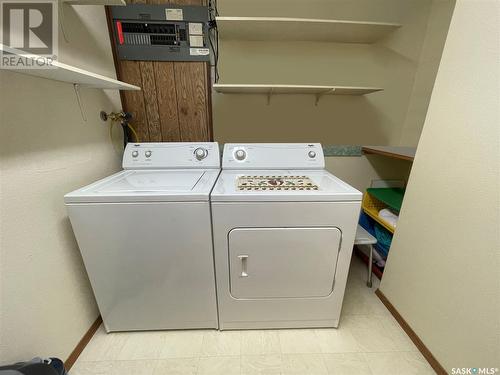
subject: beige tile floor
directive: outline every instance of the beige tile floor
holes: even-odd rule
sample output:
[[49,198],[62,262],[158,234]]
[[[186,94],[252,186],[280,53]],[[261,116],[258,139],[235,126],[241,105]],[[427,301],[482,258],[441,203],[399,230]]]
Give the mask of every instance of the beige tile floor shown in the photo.
[[404,332],[374,294],[380,282],[374,277],[374,286],[370,289],[365,286],[366,267],[357,257],[353,256],[339,329],[307,329],[285,330],[233,331],[220,332],[207,330],[118,333],[106,334],[102,326],[95,335],[71,370],[69,375],[138,375],[215,374],[219,375],[282,374],[314,375],[319,374],[354,375],[390,375],[435,374],[431,368]]

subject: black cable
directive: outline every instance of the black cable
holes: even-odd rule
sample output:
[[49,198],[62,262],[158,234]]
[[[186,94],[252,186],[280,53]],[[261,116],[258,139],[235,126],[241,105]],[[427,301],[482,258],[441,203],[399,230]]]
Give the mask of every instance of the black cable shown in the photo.
[[[218,43],[217,41],[215,47],[211,36],[209,36],[209,41],[211,48],[213,52],[213,56],[214,64],[211,64],[211,67],[214,67],[215,77],[215,82],[218,82],[219,78],[218,67]],[[217,31],[215,31],[215,32],[217,36]]]
[[214,68],[214,75],[216,84],[219,80],[218,64],[219,52],[218,54],[219,42],[218,31],[216,19],[215,17],[218,16],[217,0],[209,0],[209,34],[208,36],[210,47],[213,53],[213,62],[210,66]]
[[120,123],[122,127],[123,131],[123,138],[124,148],[126,148],[126,146],[130,139],[131,139],[130,134],[130,130],[128,125],[130,120],[132,119],[132,114],[128,112],[123,112],[123,116],[121,121]]
[[[218,62],[219,58],[219,37],[217,23],[215,27],[216,47],[216,54],[215,58],[216,62],[215,73],[216,77],[216,82],[220,81],[219,80]],[[215,8],[215,12],[216,16],[219,16],[217,0],[214,0]]]
[[129,136],[128,131],[128,127],[126,122],[121,122],[121,124],[123,131],[123,142],[124,150],[126,147],[128,142]]
[[216,26],[215,30],[216,40],[216,51],[215,62],[216,60],[215,66],[215,70],[216,82],[220,81],[219,80],[218,62],[219,58],[219,40],[218,29]]

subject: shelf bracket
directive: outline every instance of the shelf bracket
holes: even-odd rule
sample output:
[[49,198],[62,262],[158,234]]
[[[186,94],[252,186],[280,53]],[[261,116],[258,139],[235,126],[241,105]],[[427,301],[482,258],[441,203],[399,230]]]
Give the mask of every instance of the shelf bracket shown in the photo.
[[58,18],[61,29],[64,39],[69,44],[69,40],[66,29],[65,16],[64,5],[65,7],[65,1],[63,0],[58,0]]
[[87,120],[85,109],[81,96],[80,89],[80,85],[75,83],[73,85],[76,97],[80,110],[83,121],[86,122]]
[[335,88],[332,88],[320,93],[316,93],[315,96],[315,106],[317,106],[319,101],[321,97],[327,94],[333,93],[335,90]]
[[267,94],[267,105],[270,105],[271,99],[272,93],[273,95],[273,88],[270,88],[269,92]]

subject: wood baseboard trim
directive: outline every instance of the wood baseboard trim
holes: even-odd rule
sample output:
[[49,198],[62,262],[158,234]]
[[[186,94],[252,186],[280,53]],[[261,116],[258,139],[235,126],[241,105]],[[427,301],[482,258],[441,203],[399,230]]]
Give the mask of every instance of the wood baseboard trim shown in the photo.
[[[415,345],[434,370],[439,375],[447,375],[447,372],[434,356],[397,310],[379,288],[374,292],[393,316]],[[102,318],[100,315],[84,335],[75,348],[64,363],[66,370],[69,371],[78,358],[92,338],[102,322]]]
[[102,322],[102,318],[103,317],[99,316],[84,335],[75,348],[68,357],[64,363],[66,371],[69,371],[76,361],[85,348],[92,338],[95,333],[98,329]]
[[415,345],[434,370],[438,375],[445,375],[449,374],[446,371],[423,342],[413,330],[410,326],[400,314],[394,306],[387,298],[380,289],[376,289],[375,293],[381,301],[393,316]]

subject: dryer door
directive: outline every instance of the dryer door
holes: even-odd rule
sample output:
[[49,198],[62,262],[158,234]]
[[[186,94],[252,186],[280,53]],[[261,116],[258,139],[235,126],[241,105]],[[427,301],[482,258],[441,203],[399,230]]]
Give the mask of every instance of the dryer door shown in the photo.
[[341,231],[335,227],[323,227],[319,228],[235,228],[229,232],[230,284],[231,295],[235,298],[242,299],[325,297],[333,291],[334,280],[337,260],[341,239]]

